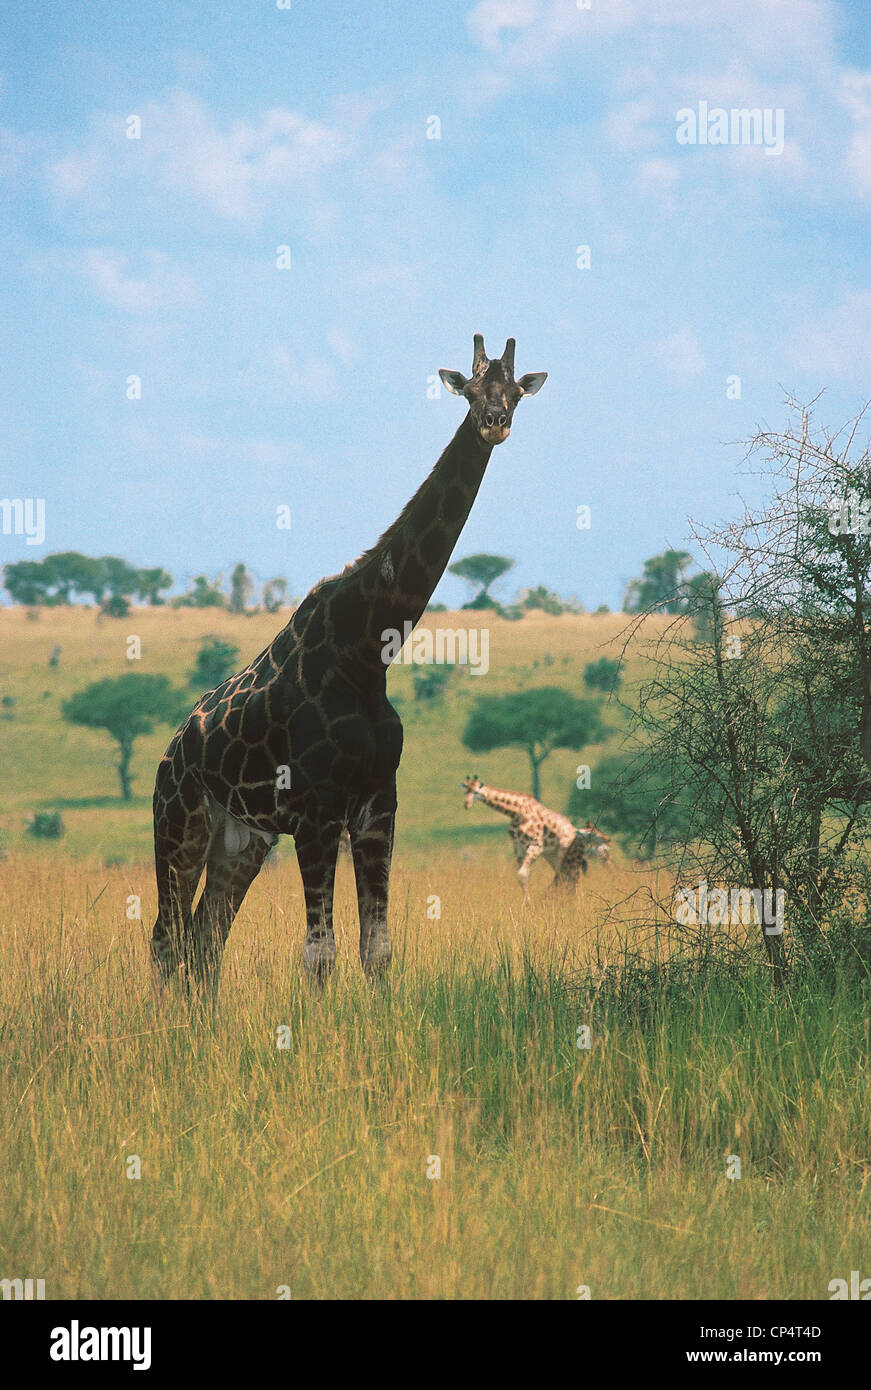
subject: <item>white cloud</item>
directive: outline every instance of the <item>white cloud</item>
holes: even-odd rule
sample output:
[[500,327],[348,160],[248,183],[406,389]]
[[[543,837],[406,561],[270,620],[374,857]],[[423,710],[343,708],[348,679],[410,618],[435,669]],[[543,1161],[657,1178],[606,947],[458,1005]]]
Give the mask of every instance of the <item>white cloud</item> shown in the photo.
[[655,358],[665,366],[671,374],[678,378],[700,375],[706,369],[706,362],[696,333],[690,326],[684,325],[675,332],[656,341],[653,346]]
[[[719,167],[728,166],[730,180],[783,179],[867,193],[871,188],[871,74],[846,75],[838,54],[839,7],[831,0],[694,0],[592,0],[590,10],[579,10],[573,0],[479,0],[467,17],[470,32],[487,55],[473,87],[501,99],[520,84],[551,80],[556,65],[573,63],[580,86],[588,63],[591,81],[605,99],[602,133],[616,150],[624,154],[665,150],[674,137],[674,111],[702,99],[728,107],[781,107],[785,110],[786,147],[777,159],[757,160],[758,149],[725,150]],[[849,137],[828,112],[840,101],[853,119]],[[619,59],[603,41],[618,31],[622,35]],[[643,175],[636,184],[643,189],[650,178]]]
[[71,259],[72,267],[84,275],[105,302],[128,313],[144,315],[162,311],[169,311],[193,302],[197,297],[196,287],[192,279],[176,267],[166,253],[150,250],[142,253],[142,267],[138,274],[128,271],[128,256],[111,248],[89,248]]
[[72,152],[51,164],[48,171],[49,183],[54,192],[63,197],[73,198],[86,197],[105,173],[106,163],[104,155],[98,149],[84,153]]
[[788,357],[796,369],[808,373],[814,381],[823,384],[837,380],[857,383],[867,389],[868,363],[871,358],[871,289],[850,291],[827,311],[809,305],[793,311],[794,328],[789,338]]
[[346,364],[353,360],[356,354],[355,344],[347,333],[342,329],[337,327],[330,330],[326,336],[326,342],[330,349],[341,362]]
[[673,200],[668,196],[680,180],[680,169],[675,161],[658,157],[653,157],[643,162],[638,172],[637,186],[642,195],[660,199],[667,207],[673,207]]
[[282,403],[289,396],[323,402],[339,397],[339,380],[335,362],[293,347],[287,342],[271,341],[256,352],[250,364],[236,375],[236,382],[243,395],[259,400],[265,398]]
[[467,19],[469,29],[482,45],[490,51],[498,48],[503,32],[527,29],[541,16],[541,6],[538,0],[481,0],[470,13]]
[[40,142],[37,137],[23,136],[9,128],[0,127],[0,176],[9,177],[29,170],[37,154]]
[[177,443],[181,453],[201,459],[211,459],[262,468],[278,468],[287,463],[289,457],[299,450],[293,441],[271,439],[210,435],[192,432],[183,432],[178,436]]
[[130,178],[146,181],[184,197],[200,197],[222,218],[243,222],[258,218],[266,198],[301,183],[350,154],[353,145],[353,129],[310,119],[287,108],[272,108],[249,120],[236,120],[224,125],[217,122],[201,100],[182,91],[165,100],[150,102],[134,113],[141,118],[141,139],[127,140],[124,116],[99,119],[95,137],[86,149],[70,151],[49,167],[49,180],[54,192],[68,198],[89,198]]
[[[466,18],[469,30],[482,47],[491,52],[499,52],[501,61],[507,58],[518,67],[526,67],[543,61],[568,42],[623,29],[648,14],[648,7],[633,0],[592,0],[588,9],[582,9],[572,0],[479,0]],[[504,43],[503,34],[510,36]]]
[[863,194],[871,194],[871,74],[850,71],[843,75],[840,96],[841,103],[848,111],[852,122],[846,154],[846,163],[857,189]]
[[621,150],[628,151],[645,150],[656,144],[661,137],[661,133],[655,128],[651,129],[651,121],[661,125],[662,119],[661,108],[647,98],[641,98],[630,102],[612,111],[606,119],[606,132],[611,143]]

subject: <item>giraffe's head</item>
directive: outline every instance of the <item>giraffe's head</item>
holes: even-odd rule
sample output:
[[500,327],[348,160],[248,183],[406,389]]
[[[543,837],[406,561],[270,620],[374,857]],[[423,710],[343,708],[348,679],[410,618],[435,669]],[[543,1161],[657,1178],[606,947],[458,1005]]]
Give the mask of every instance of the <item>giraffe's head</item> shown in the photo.
[[460,785],[466,794],[464,800],[465,809],[470,809],[473,803],[479,796],[484,785],[477,776],[468,776]]
[[611,837],[606,836],[589,818],[586,827],[587,832],[594,835],[606,843],[611,843]]
[[502,358],[491,360],[485,354],[483,335],[477,334],[474,338],[472,377],[467,379],[461,372],[440,369],[439,376],[449,391],[465,397],[469,402],[472,421],[485,444],[494,446],[504,441],[510,432],[514,410],[521,397],[536,394],[548,376],[546,372],[524,374],[517,382],[514,377],[515,339],[508,338]]

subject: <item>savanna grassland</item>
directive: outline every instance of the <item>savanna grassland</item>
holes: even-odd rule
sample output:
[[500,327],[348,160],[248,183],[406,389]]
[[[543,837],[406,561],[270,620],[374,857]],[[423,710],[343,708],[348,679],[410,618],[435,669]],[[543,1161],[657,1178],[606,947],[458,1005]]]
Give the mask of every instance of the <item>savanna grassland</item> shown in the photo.
[[[283,1285],[297,1298],[576,1298],[582,1285],[596,1298],[826,1298],[830,1279],[871,1272],[871,1102],[868,993],[861,981],[800,974],[775,998],[754,936],[736,939],[725,962],[699,961],[653,903],[668,899],[668,876],[621,858],[612,874],[594,865],[574,900],[550,899],[546,865],[533,869],[531,905],[522,907],[503,820],[481,806],[464,813],[458,779],[471,770],[497,785],[528,787],[528,764],[519,749],[472,760],[459,739],[475,695],[543,683],[581,692],[585,663],[620,651],[621,615],[490,620],[490,674],[457,673],[442,704],[424,709],[412,701],[411,667],[394,667],[389,683],[406,725],[391,911],[394,963],[388,987],[367,986],[358,965],[351,867],[339,862],[336,909],[339,965],[323,997],[311,997],[301,975],[302,889],[290,843],[282,845],[251,888],[229,939],[216,1018],[192,1021],[178,995],[153,996],[146,949],[156,906],[150,851],[150,794],[155,766],[171,733],[166,725],[136,743],[134,800],[121,802],[109,736],[62,722],[60,701],[92,681],[127,670],[126,636],[142,637],[142,668],[184,681],[206,632],[236,643],[244,663],[270,639],[276,618],[154,609],[98,624],[93,610],[0,611],[0,692],[17,698],[12,717],[0,721],[3,859],[0,865],[0,1172],[0,1276],[45,1278],[47,1298],[275,1298]],[[578,762],[594,763],[608,745],[553,755],[543,768],[543,799],[563,810]],[[29,813],[60,809],[68,832],[61,841],[37,842],[24,831]],[[629,652],[627,700],[643,661]],[[727,1155],[741,1157],[741,1179],[727,1180]],[[606,706],[604,718],[619,739],[620,710]],[[131,896],[141,898],[141,919],[125,915]],[[578,1048],[578,1026],[590,1026],[590,1048]],[[425,621],[457,626],[458,615],[437,614]]]

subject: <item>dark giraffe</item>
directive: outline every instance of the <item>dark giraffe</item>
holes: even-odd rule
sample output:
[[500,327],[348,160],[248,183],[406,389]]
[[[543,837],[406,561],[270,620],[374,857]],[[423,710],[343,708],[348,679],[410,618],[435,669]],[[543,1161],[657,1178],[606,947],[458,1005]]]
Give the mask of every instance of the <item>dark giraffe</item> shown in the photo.
[[[388,884],[396,806],[395,778],[403,743],[402,723],[387,699],[385,645],[388,632],[418,621],[448,562],[475,499],[493,448],[508,437],[517,402],[541,389],[546,372],[514,377],[514,339],[509,339],[501,359],[488,360],[481,335],[476,335],[471,379],[455,371],[439,371],[446,388],[468,400],[468,412],[428,478],[374,547],[337,575],[315,585],[271,644],[244,670],[204,695],[172,740],[158,768],[154,798],[155,855],[159,905],[150,948],[159,978],[166,979],[183,963],[188,989],[215,997],[224,943],[246,892],[280,834],[293,835],[304,888],[307,928],[302,960],[311,983],[322,984],[334,964],[333,891],[339,840],[346,827],[350,835],[360,918],[360,956],[365,973],[374,977],[387,971],[391,954],[387,926]],[[205,884],[195,910],[192,903],[204,867]]]

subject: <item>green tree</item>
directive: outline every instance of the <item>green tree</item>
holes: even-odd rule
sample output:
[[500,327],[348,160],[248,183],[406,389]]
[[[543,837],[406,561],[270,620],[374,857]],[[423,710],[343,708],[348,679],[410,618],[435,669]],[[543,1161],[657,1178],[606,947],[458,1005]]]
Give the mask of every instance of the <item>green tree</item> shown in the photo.
[[507,746],[520,746],[527,752],[531,767],[533,796],[540,800],[540,766],[555,748],[579,749],[601,738],[602,728],[598,708],[593,702],[580,699],[566,691],[555,687],[540,687],[499,696],[483,697],[472,711],[462,738],[464,746],[474,753],[483,753]]
[[262,600],[263,606],[268,613],[276,613],[284,603],[287,595],[288,583],[284,577],[276,577],[266,582],[263,588]]
[[187,708],[186,697],[172,685],[164,675],[128,672],[119,677],[107,678],[77,692],[62,705],[62,715],[68,722],[89,728],[104,729],[115,739],[119,747],[118,771],[123,799],[130,800],[132,793],[130,767],[134,742],[140,735],[151,733],[158,722],[178,723]]
[[102,591],[99,596],[99,602],[105,602],[106,598],[120,598],[128,599],[138,591],[140,572],[122,558],[114,556],[103,556],[98,562],[100,567],[102,582]]
[[198,608],[215,607],[226,608],[227,604],[226,598],[220,587],[220,576],[213,582],[204,575],[197,575],[193,582],[193,587],[184,594],[173,600],[174,606],[179,607],[185,606]]
[[639,858],[651,859],[658,851],[683,840],[691,826],[691,810],[682,796],[683,781],[667,763],[647,761],[635,754],[615,753],[600,759],[591,775],[589,788],[573,786],[566,813],[578,825],[591,819],[605,832],[615,837],[625,851]]
[[596,662],[587,664],[583,674],[584,681],[589,689],[601,691],[605,693],[613,693],[620,687],[623,678],[619,661],[603,657]]
[[48,599],[46,594],[47,580],[42,561],[21,561],[5,564],[3,571],[3,583],[13,602],[33,607],[47,603]]
[[102,562],[77,552],[61,552],[47,556],[43,562],[46,583],[54,603],[69,604],[75,595],[92,597],[97,604],[101,601],[104,585]]
[[163,591],[168,590],[173,585],[173,577],[164,568],[159,567],[140,569],[138,573],[138,586],[136,592],[136,597],[152,606],[160,606],[164,604]]
[[241,615],[245,613],[254,587],[252,578],[244,563],[240,561],[233,569],[230,582],[231,588],[229,603],[230,612]]
[[23,561],[7,565],[4,571],[4,584],[14,601],[33,606],[39,605],[54,606],[70,603],[74,594],[91,595],[99,602],[102,592],[100,562],[75,552],[62,552],[49,555],[40,561]]
[[95,558],[72,551],[50,554],[40,561],[24,561],[5,566],[4,585],[14,601],[32,606],[69,604],[78,598],[89,597],[98,605],[104,605],[110,599],[128,599],[135,594],[147,598],[152,603],[161,603],[160,591],[171,586],[172,578],[162,567],[146,570],[137,570],[121,557],[107,556]]
[[190,684],[198,691],[206,692],[213,689],[220,684],[237,669],[240,649],[216,636],[207,636],[202,640],[197,656],[195,666],[190,678]]
[[103,601],[100,606],[100,614],[115,618],[122,618],[127,616],[130,611],[130,604],[127,598],[120,594],[112,594]]
[[450,665],[437,665],[413,672],[413,682],[414,698],[416,702],[438,702],[444,695],[454,667]]
[[490,586],[517,563],[512,559],[484,553],[467,557],[449,566],[447,570],[475,586],[479,590],[470,602],[463,605],[463,609],[499,608],[499,604],[489,593]]
[[720,592],[720,581],[717,575],[709,571],[704,571],[691,577],[686,584],[686,611],[694,619],[696,640],[700,642],[710,642],[714,640],[716,632],[722,627],[722,598]]
[[624,611],[632,613],[651,611],[673,614],[684,612],[687,604],[685,571],[692,562],[692,557],[688,552],[669,549],[660,555],[652,557],[645,562],[641,579],[631,581],[627,588],[623,605]]

